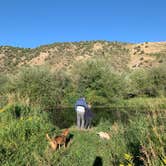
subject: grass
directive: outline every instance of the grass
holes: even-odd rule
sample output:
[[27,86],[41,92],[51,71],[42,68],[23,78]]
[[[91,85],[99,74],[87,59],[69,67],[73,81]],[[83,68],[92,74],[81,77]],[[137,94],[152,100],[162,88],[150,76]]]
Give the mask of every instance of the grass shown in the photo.
[[[56,152],[52,152],[46,139],[44,134],[49,133],[50,136],[54,136],[60,133],[60,129],[52,124],[47,113],[41,112],[40,110],[31,108],[27,106],[18,104],[8,105],[0,110],[0,165],[6,166],[8,165],[12,166],[21,165],[19,166],[28,165],[40,165],[49,166],[53,165],[62,166],[66,166],[70,165],[75,166],[80,165],[82,166],[93,165],[96,158],[101,159],[103,166],[116,165],[114,166],[123,165],[129,165],[129,164],[138,166],[142,164],[146,166],[149,161],[151,166],[164,165],[164,159],[166,155],[165,149],[166,135],[166,121],[164,118],[165,114],[158,114],[155,112],[146,116],[143,113],[131,118],[127,124],[120,121],[114,122],[110,122],[109,120],[101,119],[99,123],[89,131],[80,131],[74,125],[70,127],[70,132],[73,136],[72,142],[66,149],[62,148]],[[104,131],[110,134],[111,138],[110,140],[101,140],[97,134],[100,131]],[[140,150],[144,147],[144,151]]]

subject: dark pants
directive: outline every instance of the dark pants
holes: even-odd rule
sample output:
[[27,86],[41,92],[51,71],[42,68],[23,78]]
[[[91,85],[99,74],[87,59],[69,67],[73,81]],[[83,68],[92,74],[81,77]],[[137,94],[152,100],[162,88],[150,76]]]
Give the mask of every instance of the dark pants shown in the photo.
[[91,127],[91,124],[92,118],[87,118],[85,121],[85,128],[87,129]]

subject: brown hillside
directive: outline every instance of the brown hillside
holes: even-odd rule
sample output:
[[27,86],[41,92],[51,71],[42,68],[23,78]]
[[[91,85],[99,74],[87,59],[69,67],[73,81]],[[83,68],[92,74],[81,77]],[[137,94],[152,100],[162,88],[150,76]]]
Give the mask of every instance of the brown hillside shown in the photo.
[[51,68],[56,69],[66,68],[67,69],[71,67],[74,63],[78,62],[80,63],[84,61],[93,59],[98,58],[98,59],[103,58],[107,60],[115,69],[119,70],[134,69],[142,67],[150,67],[158,65],[166,62],[166,42],[148,42],[137,44],[133,44],[117,42],[99,41],[89,41],[85,42],[76,42],[60,43],[56,43],[49,45],[41,46],[33,49],[25,48],[21,48],[6,46],[0,46],[0,72],[11,72],[16,70],[23,66],[40,65],[48,64]]

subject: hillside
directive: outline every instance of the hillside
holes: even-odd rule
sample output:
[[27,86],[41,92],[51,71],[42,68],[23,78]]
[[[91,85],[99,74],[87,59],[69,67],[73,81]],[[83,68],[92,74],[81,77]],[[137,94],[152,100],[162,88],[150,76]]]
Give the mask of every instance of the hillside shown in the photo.
[[62,68],[67,69],[71,68],[74,63],[102,57],[108,60],[111,66],[120,71],[128,69],[134,69],[142,67],[150,67],[158,65],[166,62],[166,42],[148,42],[137,44],[123,43],[119,42],[99,41],[87,41],[83,42],[75,42],[57,43],[46,45],[31,49],[29,48],[22,48],[6,46],[0,46],[0,72],[9,72],[14,71],[19,68],[23,66],[40,65],[46,64],[53,69],[57,70]]

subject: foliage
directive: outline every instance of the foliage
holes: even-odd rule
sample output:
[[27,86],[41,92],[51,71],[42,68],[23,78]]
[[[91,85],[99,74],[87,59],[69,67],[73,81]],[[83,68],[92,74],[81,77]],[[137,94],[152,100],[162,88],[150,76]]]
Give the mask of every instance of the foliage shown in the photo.
[[12,77],[11,79],[11,83],[10,92],[12,92],[16,94],[19,94],[19,96],[24,97],[29,99],[30,104],[34,104],[42,107],[48,109],[50,109],[56,106],[60,101],[61,95],[63,95],[63,86],[65,86],[66,82],[65,78],[61,77],[60,73],[55,74],[49,71],[47,68],[43,67],[32,67],[30,68],[26,68],[20,71],[17,75]]
[[[9,47],[0,47],[4,59],[4,65],[8,67],[1,66],[2,71],[9,71],[14,70],[10,74],[0,73],[0,134],[0,165],[93,165],[95,158],[99,158],[103,161],[104,165],[152,165],[152,166],[165,164],[166,149],[165,151],[166,133],[166,122],[165,118],[166,100],[166,69],[163,63],[155,67],[144,69],[140,69],[129,71],[127,65],[129,60],[128,51],[125,43],[101,41],[96,41],[88,42],[60,43],[56,43],[52,45],[39,47],[35,49],[25,49]],[[89,131],[80,131],[75,128],[75,112],[73,107],[76,99],[81,96],[85,96],[86,100],[92,104],[92,110],[94,114],[92,125],[95,126]],[[67,149],[60,149],[59,151],[52,153],[45,138],[47,132],[50,136],[54,136],[61,131],[59,130],[68,127],[73,135],[73,141]],[[14,69],[21,61],[28,62],[42,53],[48,53],[50,56],[45,60],[53,65],[57,62],[63,62],[65,67],[60,70],[53,70],[45,66],[41,66],[20,68],[17,74]],[[104,131],[110,133],[111,140],[101,140],[96,133],[100,131]],[[75,56],[79,59],[79,55],[88,57],[87,60],[74,63]],[[155,56],[163,59],[165,54]],[[140,52],[140,47],[136,47],[135,50]],[[94,60],[88,59],[92,55]]]
[[161,65],[158,67],[152,68],[152,70],[150,70],[149,75],[150,80],[152,80],[152,85],[156,92],[156,96],[166,96],[166,69],[165,65]]
[[166,81],[165,83],[166,77],[166,70],[165,65],[160,65],[159,67],[155,67],[151,68],[151,70],[140,69],[133,72],[126,76],[126,82],[128,85],[127,93],[136,96],[145,96],[152,97],[165,96],[166,92]]
[[111,67],[106,64],[104,66],[104,62],[96,60],[97,61],[90,61],[81,65],[79,64],[76,65],[81,67],[75,67],[75,69],[78,69],[71,75],[74,75],[75,79],[74,81],[75,87],[80,95],[81,96],[87,96],[87,99],[92,102],[96,104],[105,104],[109,102],[113,102],[124,96],[123,95],[124,83],[122,78],[120,74],[112,72],[114,71]]
[[45,136],[45,133],[49,131],[49,130],[54,127],[49,122],[45,113],[40,111],[36,109],[34,110],[29,107],[18,104],[14,104],[16,105],[9,105],[4,108],[3,112],[1,112],[0,121],[1,128],[0,131],[0,161],[1,165],[38,165],[36,160],[35,157],[37,154],[41,154],[44,152],[46,145],[47,147],[46,140],[42,138],[46,137]]
[[[164,151],[166,137],[165,132],[166,120],[161,118],[165,116],[165,112],[160,111],[160,109],[153,111],[147,109],[147,114],[138,113],[133,116],[130,113],[129,121],[125,124],[122,119],[115,119],[112,121],[103,117],[98,124],[89,131],[82,131],[78,130],[73,126],[70,127],[70,132],[73,136],[73,139],[66,149],[62,148],[54,153],[51,150],[45,137],[46,132],[52,137],[60,133],[59,129],[51,123],[47,112],[43,112],[42,110],[17,103],[13,104],[9,104],[0,111],[0,123],[1,127],[0,132],[0,161],[1,165],[42,165],[84,165],[93,165],[96,157],[100,158],[104,165],[129,165],[129,164],[138,166],[141,165],[145,165],[149,162],[151,166],[160,165],[164,162],[165,150]],[[111,140],[101,140],[97,134],[100,130],[106,132],[111,136]],[[66,122],[71,120],[69,117],[70,112],[64,112],[62,121],[64,118]],[[59,114],[55,115],[59,117]]]

